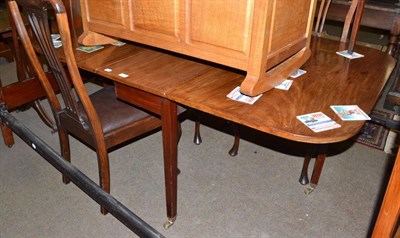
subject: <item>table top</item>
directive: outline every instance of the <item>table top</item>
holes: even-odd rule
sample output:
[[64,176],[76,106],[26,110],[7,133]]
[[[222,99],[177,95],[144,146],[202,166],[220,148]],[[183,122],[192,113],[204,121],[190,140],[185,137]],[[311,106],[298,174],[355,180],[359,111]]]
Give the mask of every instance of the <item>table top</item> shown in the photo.
[[[320,144],[337,142],[352,138],[361,128],[365,121],[342,121],[329,106],[334,105],[357,105],[367,113],[371,112],[395,64],[393,58],[384,53],[374,49],[363,47],[356,47],[355,51],[366,56],[363,58],[350,60],[336,54],[340,46],[339,42],[315,37],[312,42],[312,55],[308,62],[302,67],[307,73],[295,79],[289,91],[274,89],[263,94],[254,105],[250,105],[228,99],[226,95],[237,86],[239,86],[245,76],[216,68],[176,88],[166,96],[177,102],[267,133],[295,141]],[[296,116],[321,111],[340,124],[341,128],[315,133],[299,121]]]
[[[306,74],[295,79],[289,91],[274,89],[267,92],[253,105],[249,105],[229,99],[225,96],[242,82],[245,76],[244,72],[236,72],[189,58],[165,53],[156,50],[128,44],[122,47],[106,46],[103,50],[89,54],[78,52],[76,56],[78,65],[80,67],[134,88],[175,101],[179,103],[258,130],[287,139],[301,142],[322,144],[337,142],[352,138],[361,128],[365,121],[343,121],[331,110],[330,105],[357,105],[367,113],[371,112],[395,64],[394,59],[383,52],[370,48],[356,46],[355,51],[366,56],[362,58],[350,60],[336,54],[340,47],[345,48],[345,46],[336,41],[320,38],[312,38],[312,56],[302,68],[306,70]],[[340,124],[341,128],[315,133],[299,121],[296,116],[314,112],[322,112]],[[126,77],[120,76],[122,72]]]
[[[134,54],[126,58],[122,61],[117,62],[99,68],[96,73],[103,76],[126,85],[163,97],[167,97],[167,93],[179,86],[212,69],[212,66],[183,58],[184,56],[180,57],[151,49],[147,49],[139,53]],[[121,72],[127,76],[125,77],[120,77]],[[112,72],[107,72],[110,68]]]

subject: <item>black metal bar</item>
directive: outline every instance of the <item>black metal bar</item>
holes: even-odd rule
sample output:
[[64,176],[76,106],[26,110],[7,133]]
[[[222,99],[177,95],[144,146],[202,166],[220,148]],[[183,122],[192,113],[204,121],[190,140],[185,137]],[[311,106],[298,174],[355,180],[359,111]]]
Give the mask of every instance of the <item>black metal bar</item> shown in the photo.
[[27,128],[14,117],[6,110],[4,105],[0,105],[0,120],[6,125],[17,135],[39,154],[58,170],[65,175],[69,177],[72,182],[100,205],[106,208],[110,213],[127,227],[139,236],[142,237],[165,237],[109,194],[103,190],[94,182],[73,165],[62,158],[59,154]]

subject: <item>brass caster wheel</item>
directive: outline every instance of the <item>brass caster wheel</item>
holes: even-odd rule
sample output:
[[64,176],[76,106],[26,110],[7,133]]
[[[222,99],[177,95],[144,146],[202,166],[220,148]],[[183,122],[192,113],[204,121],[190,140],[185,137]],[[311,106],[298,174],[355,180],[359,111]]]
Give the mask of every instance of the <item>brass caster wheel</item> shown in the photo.
[[167,229],[171,227],[174,223],[176,219],[176,217],[172,218],[168,218],[168,219],[163,225],[164,229]]
[[316,184],[311,184],[310,187],[306,188],[304,191],[305,194],[308,195],[312,193],[315,189],[316,188]]

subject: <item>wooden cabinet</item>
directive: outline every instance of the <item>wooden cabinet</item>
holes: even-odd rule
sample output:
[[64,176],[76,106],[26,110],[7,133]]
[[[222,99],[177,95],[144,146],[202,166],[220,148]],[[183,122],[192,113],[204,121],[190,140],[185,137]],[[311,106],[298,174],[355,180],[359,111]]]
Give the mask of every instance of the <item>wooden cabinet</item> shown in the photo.
[[109,38],[120,38],[137,42],[188,55],[246,71],[247,76],[242,85],[242,92],[251,95],[256,95],[264,92],[272,88],[284,80],[307,60],[310,54],[309,45],[313,17],[316,0],[168,0],[81,0],[81,5],[84,31],[79,40],[81,44],[88,45],[105,44],[116,40]]

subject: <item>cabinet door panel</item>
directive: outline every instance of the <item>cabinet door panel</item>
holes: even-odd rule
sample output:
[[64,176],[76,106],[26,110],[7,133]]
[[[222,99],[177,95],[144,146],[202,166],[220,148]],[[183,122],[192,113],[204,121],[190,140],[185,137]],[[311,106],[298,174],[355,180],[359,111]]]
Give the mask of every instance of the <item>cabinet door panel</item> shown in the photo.
[[283,17],[276,17],[272,22],[273,27],[270,54],[273,54],[279,51],[285,50],[288,47],[299,42],[304,42],[303,48],[305,45],[305,40],[307,37],[307,27],[308,17],[311,5],[310,4],[310,0],[298,0],[290,2],[290,7],[288,7],[288,3],[284,1],[277,1],[275,8],[275,15]]
[[101,1],[101,7],[99,7],[99,0],[85,0],[87,10],[86,15],[88,19],[88,22],[92,24],[101,25],[105,27],[109,27],[122,29],[126,28],[127,24],[125,16],[125,1],[121,0],[115,0]]
[[131,30],[139,32],[141,31],[146,32],[151,32],[165,34],[171,36],[176,36],[179,31],[179,0],[132,0],[130,4],[130,18],[132,21],[132,26]]
[[187,19],[187,43],[199,47],[205,47],[209,46],[220,47],[220,49],[237,51],[242,53],[247,54],[249,50],[249,45],[251,30],[251,25],[253,9],[253,1],[245,0],[206,1],[202,0],[187,0],[187,4],[188,8],[186,13]]

